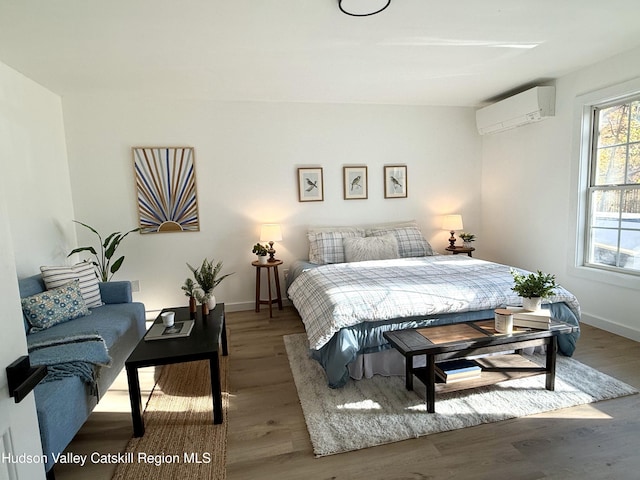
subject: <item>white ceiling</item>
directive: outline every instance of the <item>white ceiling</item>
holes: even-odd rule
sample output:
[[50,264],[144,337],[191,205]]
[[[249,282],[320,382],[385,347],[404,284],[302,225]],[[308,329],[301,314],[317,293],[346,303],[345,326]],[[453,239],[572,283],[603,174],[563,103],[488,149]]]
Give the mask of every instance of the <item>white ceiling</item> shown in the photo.
[[[640,0],[631,0],[393,0],[387,10],[373,17],[357,18],[342,14],[333,0],[0,0],[0,60],[60,95],[113,92],[225,100],[413,104],[474,106],[528,85],[547,81],[640,45]],[[381,0],[366,0],[377,6]]]

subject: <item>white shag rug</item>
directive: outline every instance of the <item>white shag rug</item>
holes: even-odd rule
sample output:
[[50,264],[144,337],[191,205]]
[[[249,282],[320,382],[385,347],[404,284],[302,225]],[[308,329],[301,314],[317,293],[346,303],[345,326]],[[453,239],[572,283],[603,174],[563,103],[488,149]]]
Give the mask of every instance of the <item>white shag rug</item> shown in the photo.
[[[555,391],[546,391],[544,375],[505,381],[495,385],[436,395],[436,414],[427,414],[424,400],[414,391],[406,391],[403,378],[376,376],[358,381],[350,380],[344,388],[334,389],[328,388],[323,368],[309,356],[306,334],[286,335],[284,341],[315,455],[321,457],[446,431],[564,408],[637,393],[635,388],[570,358],[558,355],[556,370]],[[527,357],[543,366],[544,355]]]

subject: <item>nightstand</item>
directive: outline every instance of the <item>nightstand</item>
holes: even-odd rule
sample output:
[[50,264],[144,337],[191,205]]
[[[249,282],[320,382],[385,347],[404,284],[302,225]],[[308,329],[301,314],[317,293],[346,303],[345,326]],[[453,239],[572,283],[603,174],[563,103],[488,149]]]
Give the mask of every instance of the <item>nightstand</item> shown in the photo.
[[[255,308],[256,313],[260,311],[260,305],[265,304],[269,305],[269,310],[270,318],[272,318],[272,305],[277,302],[279,310],[283,310],[280,284],[279,280],[278,267],[284,263],[280,260],[273,261],[262,264],[257,261],[253,261],[252,264],[256,269],[256,285]],[[266,268],[267,276],[268,290],[269,300],[263,300],[260,298],[261,288],[261,271]],[[273,272],[275,286],[277,296],[273,299],[272,292],[272,288],[270,276],[270,272]]]
[[472,257],[472,252],[476,250],[475,249],[474,247],[448,247],[444,250],[451,252],[452,252],[453,255],[461,254],[465,254],[465,253],[470,257]]

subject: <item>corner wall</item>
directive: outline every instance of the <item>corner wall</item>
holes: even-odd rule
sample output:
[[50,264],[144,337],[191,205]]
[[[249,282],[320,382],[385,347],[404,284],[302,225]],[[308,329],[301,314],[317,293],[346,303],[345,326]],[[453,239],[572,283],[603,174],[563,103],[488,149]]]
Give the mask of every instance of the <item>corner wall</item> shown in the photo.
[[0,62],[0,116],[2,139],[0,146],[4,193],[12,235],[17,274],[22,277],[38,273],[41,265],[61,265],[67,262],[66,255],[75,242],[75,234],[72,221],[73,211],[61,102],[59,97]]
[[544,121],[482,138],[482,156],[483,238],[481,244],[486,250],[488,259],[529,269],[555,273],[562,285],[577,296],[583,310],[583,321],[636,340],[640,340],[640,320],[637,314],[638,289],[632,281],[612,283],[602,274],[595,280],[576,275],[573,257],[577,219],[577,172],[578,152],[574,146],[575,112],[576,97],[591,91],[624,82],[640,75],[640,48],[631,51],[558,79],[556,83],[556,117]]

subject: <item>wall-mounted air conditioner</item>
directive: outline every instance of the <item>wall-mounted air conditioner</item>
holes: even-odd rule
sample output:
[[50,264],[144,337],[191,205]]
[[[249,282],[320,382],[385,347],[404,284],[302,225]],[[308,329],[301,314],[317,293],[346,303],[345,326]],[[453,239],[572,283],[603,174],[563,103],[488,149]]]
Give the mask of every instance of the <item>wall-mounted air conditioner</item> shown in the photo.
[[476,121],[478,130],[481,135],[496,133],[530,123],[539,121],[555,115],[555,86],[540,86],[535,87],[486,107],[476,110]]

